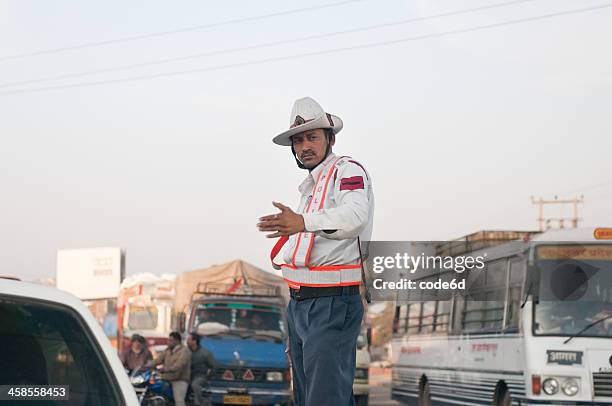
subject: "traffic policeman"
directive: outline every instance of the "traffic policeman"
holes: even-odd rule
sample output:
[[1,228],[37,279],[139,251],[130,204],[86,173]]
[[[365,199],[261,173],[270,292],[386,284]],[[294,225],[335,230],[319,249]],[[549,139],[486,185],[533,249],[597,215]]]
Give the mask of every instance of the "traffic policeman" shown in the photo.
[[[301,197],[297,212],[278,202],[272,203],[281,212],[259,218],[259,231],[272,232],[266,237],[279,239],[272,251],[271,258],[274,267],[281,270],[290,290],[291,299],[287,310],[290,354],[292,361],[295,405],[300,406],[334,405],[339,406],[354,405],[352,390],[356,360],[356,343],[361,327],[364,310],[359,291],[363,279],[360,241],[369,241],[372,232],[374,203],[371,178],[362,164],[348,156],[337,156],[332,150],[343,123],[339,117],[326,113],[314,99],[307,97],[295,101],[290,118],[290,128],[272,139],[275,144],[290,147],[298,167],[308,170],[308,176],[299,186]],[[278,253],[284,260],[280,265],[274,261]]]

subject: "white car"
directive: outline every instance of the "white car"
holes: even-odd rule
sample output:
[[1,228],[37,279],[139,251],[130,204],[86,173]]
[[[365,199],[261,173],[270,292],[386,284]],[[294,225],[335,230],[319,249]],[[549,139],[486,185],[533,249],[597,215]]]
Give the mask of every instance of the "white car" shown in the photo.
[[115,351],[101,328],[88,310],[78,298],[65,292],[45,286],[12,280],[0,277],[0,404],[19,399],[47,400],[49,404],[64,404],[73,406],[135,406],[139,404],[135,392]]
[[355,378],[353,385],[353,390],[356,406],[367,406],[369,401],[369,396],[370,390],[369,379],[370,355],[368,348],[367,336],[364,329],[359,336],[357,341],[356,364]]

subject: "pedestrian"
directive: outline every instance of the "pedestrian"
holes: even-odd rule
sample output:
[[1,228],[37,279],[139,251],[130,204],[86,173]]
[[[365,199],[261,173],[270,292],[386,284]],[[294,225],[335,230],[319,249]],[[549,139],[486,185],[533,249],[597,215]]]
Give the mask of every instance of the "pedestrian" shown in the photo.
[[200,336],[196,333],[190,333],[187,339],[187,344],[191,352],[191,386],[194,396],[195,404],[201,406],[209,406],[211,405],[210,401],[202,396],[202,389],[206,387],[210,376],[214,369],[214,359],[211,353],[200,345]]
[[153,359],[151,352],[147,347],[145,338],[141,335],[137,334],[133,334],[130,340],[130,346],[121,353],[120,358],[125,368],[131,372],[144,366]]
[[[272,203],[281,212],[259,218],[258,228],[270,238],[280,237],[271,254],[273,267],[282,269],[283,276],[289,287],[291,298],[287,309],[290,355],[292,359],[294,399],[296,406],[313,406],[328,405],[343,406],[354,405],[352,390],[356,361],[356,345],[364,310],[358,288],[364,279],[360,241],[369,241],[372,233],[374,201],[370,176],[362,164],[349,157],[335,155],[332,150],[343,123],[339,117],[326,113],[314,99],[306,97],[295,101],[290,118],[290,129],[273,138],[273,143],[291,147],[292,155],[299,167],[308,171],[308,175],[299,187],[301,198],[297,212],[278,202]],[[278,265],[273,260],[281,251],[284,264]]]
[[157,358],[149,363],[149,366],[153,366],[162,365],[161,371],[162,375],[162,379],[169,381],[172,387],[174,402],[176,406],[185,406],[185,399],[190,381],[191,365],[191,354],[188,348],[182,344],[182,337],[177,331],[169,333],[169,341],[167,349]]

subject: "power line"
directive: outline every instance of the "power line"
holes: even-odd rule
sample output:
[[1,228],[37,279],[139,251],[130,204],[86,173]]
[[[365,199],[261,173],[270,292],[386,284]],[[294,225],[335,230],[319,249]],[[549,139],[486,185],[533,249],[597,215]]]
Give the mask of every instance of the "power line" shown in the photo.
[[423,35],[412,37],[408,37],[392,40],[371,43],[299,54],[228,64],[180,71],[138,76],[120,79],[113,79],[100,81],[71,84],[0,92],[0,95],[20,94],[63,89],[94,86],[106,84],[127,82],[175,76],[212,71],[223,70],[233,68],[288,60],[307,57],[324,55],[334,53],[365,49],[397,44],[412,41],[416,41],[484,30],[494,28],[547,19],[597,10],[612,7],[612,3],[602,5],[553,13],[496,23]]
[[106,68],[74,73],[52,76],[43,78],[18,81],[0,84],[0,88],[24,85],[77,77],[87,76],[132,69],[149,66],[201,58],[203,57],[234,53],[238,52],[258,49],[293,43],[325,38],[359,32],[362,32],[434,19],[464,14],[496,8],[511,6],[517,4],[538,1],[536,0],[515,0],[502,3],[453,11],[426,16],[406,19],[388,23],[375,25],[328,33],[314,35],[253,45],[194,54],[139,63]]
[[339,2],[284,11],[255,16],[236,19],[213,23],[175,29],[131,36],[101,41],[85,43],[76,45],[36,51],[25,53],[0,57],[0,62],[28,57],[44,55],[87,48],[102,46],[119,43],[177,34],[187,32],[207,29],[236,24],[261,20],[276,17],[336,7],[359,2],[368,1],[366,0],[346,0]]

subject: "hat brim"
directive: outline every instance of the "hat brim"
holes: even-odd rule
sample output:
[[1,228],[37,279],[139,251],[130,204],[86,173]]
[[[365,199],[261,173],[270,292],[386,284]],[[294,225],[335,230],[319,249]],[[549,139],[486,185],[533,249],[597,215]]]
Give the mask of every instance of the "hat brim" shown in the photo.
[[323,128],[324,129],[332,129],[335,135],[343,129],[343,121],[337,116],[330,114],[332,121],[335,125],[331,126],[325,115],[319,118],[294,127],[272,138],[274,143],[283,146],[291,146],[292,142],[291,137],[299,133],[315,129]]

